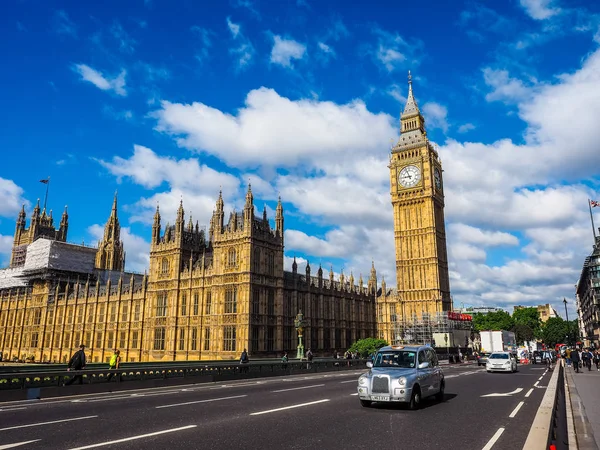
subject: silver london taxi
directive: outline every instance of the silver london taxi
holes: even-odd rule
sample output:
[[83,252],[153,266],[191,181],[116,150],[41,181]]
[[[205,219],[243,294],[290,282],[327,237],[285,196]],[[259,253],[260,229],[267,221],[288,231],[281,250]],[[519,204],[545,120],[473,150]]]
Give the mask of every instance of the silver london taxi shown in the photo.
[[370,371],[358,377],[358,395],[362,406],[367,407],[373,402],[404,402],[409,403],[411,409],[417,409],[425,397],[435,396],[438,401],[444,400],[445,381],[443,372],[439,365],[437,355],[432,348],[425,346],[387,346],[382,348],[376,353],[373,362],[367,362]]

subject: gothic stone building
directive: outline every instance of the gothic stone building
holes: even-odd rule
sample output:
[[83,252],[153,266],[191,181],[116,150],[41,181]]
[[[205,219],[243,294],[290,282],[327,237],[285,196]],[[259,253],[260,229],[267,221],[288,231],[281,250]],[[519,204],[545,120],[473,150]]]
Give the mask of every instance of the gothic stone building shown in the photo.
[[116,197],[101,240],[96,248],[67,243],[68,216],[65,209],[58,231],[54,227],[52,215],[35,206],[28,230],[24,208],[18,216],[10,267],[0,271],[0,350],[6,358],[33,359],[37,361],[66,361],[81,343],[87,346],[88,356],[95,362],[107,361],[114,349],[120,349],[123,361],[207,360],[237,358],[245,347],[253,357],[279,356],[284,351],[294,351],[298,343],[293,319],[301,310],[305,316],[304,344],[319,355],[348,348],[355,340],[375,335],[375,295],[377,291],[377,277],[373,267],[367,286],[363,286],[362,275],[357,286],[353,276],[335,279],[332,271],[324,278],[322,267],[314,277],[308,264],[304,274],[298,273],[295,259],[292,272],[284,271],[284,218],[281,200],[277,205],[274,229],[265,213],[256,218],[252,193],[249,186],[243,212],[234,212],[225,220],[223,199],[220,194],[207,233],[190,219],[185,222],[183,203],[179,207],[174,225],[162,226],[158,206],[152,228],[149,271],[143,275],[125,272],[125,251],[121,240]]

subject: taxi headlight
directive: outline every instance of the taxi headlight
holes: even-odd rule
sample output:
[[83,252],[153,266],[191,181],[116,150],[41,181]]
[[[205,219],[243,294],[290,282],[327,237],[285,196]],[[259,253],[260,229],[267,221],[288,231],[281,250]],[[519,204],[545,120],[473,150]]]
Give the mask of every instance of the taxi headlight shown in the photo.
[[407,381],[405,377],[400,377],[398,380],[399,385],[401,386],[405,386]]
[[359,376],[358,383],[359,385],[363,385],[367,384],[367,378],[363,376],[361,376],[360,378]]

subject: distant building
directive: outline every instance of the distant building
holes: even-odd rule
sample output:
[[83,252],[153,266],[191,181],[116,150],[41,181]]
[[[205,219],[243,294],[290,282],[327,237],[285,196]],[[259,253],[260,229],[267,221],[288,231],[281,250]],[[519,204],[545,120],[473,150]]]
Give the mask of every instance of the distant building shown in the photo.
[[236,359],[245,347],[253,356],[277,356],[295,349],[299,342],[293,320],[300,310],[304,316],[304,345],[315,352],[328,354],[346,349],[357,339],[376,336],[375,316],[376,276],[374,268],[366,286],[361,276],[356,286],[352,274],[334,279],[333,270],[324,275],[321,267],[312,276],[310,265],[300,274],[295,259],[292,272],[284,271],[284,219],[281,201],[277,204],[274,228],[268,219],[266,210],[256,217],[252,192],[249,186],[243,211],[231,213],[226,221],[221,194],[216,203],[208,233],[190,220],[185,222],[183,204],[179,207],[174,225],[161,226],[161,216],[157,207],[152,229],[149,273],[144,275],[125,272],[125,252],[120,236],[116,196],[98,248],[67,243],[68,216],[65,209],[59,229],[55,229],[52,214],[35,206],[28,229],[24,208],[18,216],[10,267],[0,271],[0,351],[7,360],[15,358],[65,362],[80,344],[86,345],[89,359],[94,362],[107,361],[114,349],[120,349],[123,362],[147,361]]
[[597,237],[595,246],[591,254],[585,259],[579,280],[576,286],[576,293],[578,316],[578,321],[580,325],[580,329],[585,345],[589,346],[593,344],[598,347],[600,343],[600,237]]
[[454,312],[462,314],[485,314],[499,312],[504,312],[504,309],[497,307],[489,307],[483,306],[481,307],[472,307],[454,308]]
[[[544,305],[538,305],[537,308],[540,319],[542,322],[546,322],[550,318],[559,317],[557,312],[549,303]],[[514,306],[514,312],[520,309],[529,308],[529,306],[516,305],[518,306]]]

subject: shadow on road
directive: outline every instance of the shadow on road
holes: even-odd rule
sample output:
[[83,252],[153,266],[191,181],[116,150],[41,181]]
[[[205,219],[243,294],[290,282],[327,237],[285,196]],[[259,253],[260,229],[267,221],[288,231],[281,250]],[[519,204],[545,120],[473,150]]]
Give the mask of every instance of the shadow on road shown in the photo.
[[[408,404],[401,403],[385,402],[378,403],[374,402],[371,406],[372,409],[391,410],[409,410]],[[422,402],[419,409],[426,409],[451,400],[457,396],[457,394],[445,393],[444,399],[442,402],[438,401],[433,397],[426,398]]]

